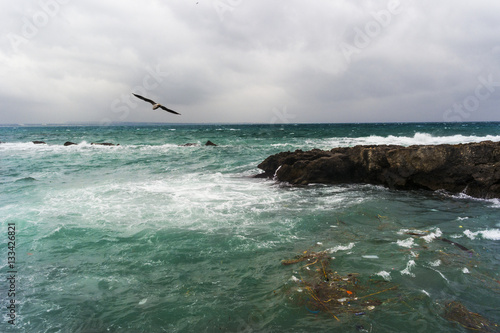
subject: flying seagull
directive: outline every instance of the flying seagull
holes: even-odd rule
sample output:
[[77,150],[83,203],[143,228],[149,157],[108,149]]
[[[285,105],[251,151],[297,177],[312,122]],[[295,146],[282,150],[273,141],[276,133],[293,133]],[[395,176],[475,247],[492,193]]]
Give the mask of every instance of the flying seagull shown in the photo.
[[153,110],[160,108],[168,112],[179,115],[181,114],[173,110],[169,109],[162,105],[152,100],[146,98],[142,96],[136,94],[132,94],[136,97],[147,102],[151,103],[153,106]]

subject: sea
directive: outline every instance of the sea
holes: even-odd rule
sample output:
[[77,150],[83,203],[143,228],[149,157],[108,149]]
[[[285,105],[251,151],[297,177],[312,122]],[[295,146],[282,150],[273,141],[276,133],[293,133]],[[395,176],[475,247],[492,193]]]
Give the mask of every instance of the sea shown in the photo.
[[[0,126],[0,332],[386,332],[467,332],[465,318],[475,318],[499,331],[500,315],[500,200],[482,199],[439,191],[398,191],[367,184],[291,186],[274,180],[253,177],[262,172],[257,166],[270,155],[285,151],[391,144],[406,146],[500,141],[500,122],[470,123],[275,124],[134,124],[103,126]],[[319,303],[314,289],[329,282],[332,297]],[[461,304],[462,313],[454,313],[449,304]],[[336,274],[338,281],[321,281],[328,274]],[[318,270],[319,254],[329,260]],[[357,282],[348,286],[339,283],[353,277]],[[107,142],[115,146],[92,145]],[[63,146],[69,140],[77,145]],[[217,146],[205,146],[209,140]]]

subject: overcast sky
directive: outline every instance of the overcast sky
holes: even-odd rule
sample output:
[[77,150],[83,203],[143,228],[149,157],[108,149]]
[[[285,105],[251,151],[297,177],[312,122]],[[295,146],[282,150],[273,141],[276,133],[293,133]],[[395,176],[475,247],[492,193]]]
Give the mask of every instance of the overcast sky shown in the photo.
[[[169,1],[95,0],[0,0],[0,124],[94,122],[104,124],[117,121],[209,123],[243,122],[258,123],[349,122],[452,121],[500,121],[500,0],[453,1],[449,0],[382,1],[324,0],[173,0]],[[151,105],[134,98],[132,92],[151,98],[183,114],[177,115],[151,109]]]

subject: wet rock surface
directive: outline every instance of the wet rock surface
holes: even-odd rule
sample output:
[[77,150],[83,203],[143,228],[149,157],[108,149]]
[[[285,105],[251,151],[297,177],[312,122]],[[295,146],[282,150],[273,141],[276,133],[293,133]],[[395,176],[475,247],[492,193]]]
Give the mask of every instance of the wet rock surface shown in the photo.
[[386,186],[392,189],[409,190],[421,189],[434,190],[444,190],[454,193],[462,193],[481,198],[500,198],[500,142],[485,141],[479,143],[432,145],[414,145],[408,147],[393,145],[359,146],[343,148],[335,148],[329,151],[314,149],[310,151],[297,150],[293,152],[284,152],[272,155],[257,166],[265,172],[258,177],[268,177],[295,185],[305,185],[311,183],[340,184],[357,183],[366,183]]

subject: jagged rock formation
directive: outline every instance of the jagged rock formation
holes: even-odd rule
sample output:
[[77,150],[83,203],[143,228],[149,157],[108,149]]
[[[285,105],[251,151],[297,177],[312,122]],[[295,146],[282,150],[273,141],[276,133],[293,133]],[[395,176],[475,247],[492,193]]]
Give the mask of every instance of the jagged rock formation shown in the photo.
[[283,152],[269,157],[258,166],[265,173],[258,176],[269,177],[296,185],[304,185],[310,183],[340,184],[345,183],[364,183],[384,185],[392,189],[419,189],[438,190],[442,189],[454,193],[459,193],[463,192],[474,197],[487,198],[500,198],[500,142],[484,141],[485,142],[451,145],[415,145],[407,147],[394,145],[360,146],[345,148],[335,148],[329,151],[315,149],[308,151]]
[[[200,144],[196,143],[187,143],[180,146],[184,146],[189,147],[194,146],[200,146]],[[214,143],[209,140],[205,143],[205,146],[216,146],[218,145]]]
[[209,140],[205,143],[205,146],[217,146],[217,145]]

